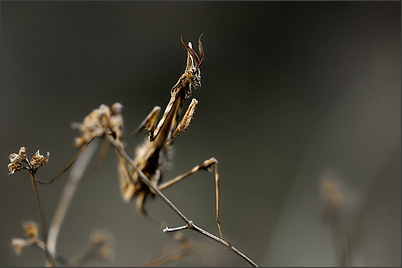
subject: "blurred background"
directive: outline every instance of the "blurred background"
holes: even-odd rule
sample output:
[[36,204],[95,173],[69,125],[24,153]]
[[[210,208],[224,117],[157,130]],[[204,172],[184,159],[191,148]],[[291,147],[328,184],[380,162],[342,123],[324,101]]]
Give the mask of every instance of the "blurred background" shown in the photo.
[[[170,97],[170,90],[185,69],[186,53],[179,38],[195,43],[202,32],[205,60],[202,69],[202,88],[193,91],[192,96],[199,101],[191,127],[175,141],[173,168],[164,175],[166,180],[183,173],[212,156],[219,160],[221,195],[221,221],[224,237],[261,266],[337,266],[341,250],[346,248],[352,266],[401,266],[401,3],[395,2],[81,2],[2,2],[1,6],[1,254],[1,266],[44,266],[44,256],[38,249],[28,248],[18,257],[10,246],[10,239],[23,236],[22,222],[39,219],[29,176],[24,171],[8,176],[8,155],[25,145],[28,154],[51,152],[48,166],[39,170],[38,179],[48,180],[60,171],[76,153],[74,138],[80,133],[69,126],[73,122],[80,122],[93,109],[102,104],[123,103],[126,138],[155,106],[165,107]],[[73,257],[87,244],[91,232],[98,229],[110,231],[114,238],[115,252],[110,262],[91,261],[90,266],[139,266],[154,258],[177,249],[177,243],[137,213],[134,203],[126,205],[121,198],[117,176],[116,157],[110,149],[98,176],[79,187],[68,212],[58,240],[57,251],[67,259]],[[212,173],[201,172],[164,192],[190,219],[216,235],[214,181]],[[184,231],[184,235],[193,241],[196,247],[192,254],[166,266],[247,266],[244,261],[218,244],[194,232]],[[64,185],[68,178],[68,174],[50,186],[39,186],[47,223],[51,221]],[[173,227],[183,223],[157,198],[146,202],[148,212]],[[127,151],[133,157],[135,147],[146,137],[143,133],[128,146]]]

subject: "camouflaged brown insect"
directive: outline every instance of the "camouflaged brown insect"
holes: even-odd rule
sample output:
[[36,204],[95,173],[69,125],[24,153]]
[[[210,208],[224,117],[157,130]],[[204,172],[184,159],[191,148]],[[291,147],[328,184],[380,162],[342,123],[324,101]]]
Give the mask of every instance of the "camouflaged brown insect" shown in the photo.
[[[201,87],[201,74],[200,67],[204,59],[204,54],[201,39],[202,34],[199,39],[199,57],[193,49],[190,41],[187,45],[181,37],[181,41],[187,51],[187,62],[185,71],[171,90],[171,97],[162,117],[157,125],[157,119],[161,109],[159,106],[154,107],[137,129],[136,134],[138,135],[142,129],[146,129],[149,135],[145,142],[137,148],[134,163],[149,179],[153,185],[158,186],[159,190],[165,189],[177,182],[202,169],[210,171],[215,164],[216,198],[216,202],[217,222],[219,231],[222,239],[222,236],[219,219],[219,190],[218,181],[219,177],[217,169],[218,162],[215,158],[208,159],[188,172],[164,183],[160,184],[164,170],[168,161],[170,148],[177,136],[188,128],[194,113],[198,101],[193,98],[186,112],[180,122],[178,123],[185,101],[190,97],[193,88],[196,89]],[[144,208],[144,204],[146,197],[153,194],[150,190],[141,180],[138,176],[137,172],[127,165],[124,159],[120,158],[119,173],[120,183],[123,199],[128,202],[136,197],[137,208],[143,215],[147,215]]]

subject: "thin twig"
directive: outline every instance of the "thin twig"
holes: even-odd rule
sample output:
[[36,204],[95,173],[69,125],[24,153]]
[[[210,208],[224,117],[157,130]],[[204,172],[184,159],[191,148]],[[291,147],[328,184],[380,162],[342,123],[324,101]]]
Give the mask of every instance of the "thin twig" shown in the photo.
[[35,177],[33,173],[34,172],[30,172],[32,185],[33,187],[34,192],[38,210],[40,219],[40,223],[42,236],[43,241],[45,241],[45,246],[44,244],[45,249],[46,261],[46,266],[53,266],[53,264],[50,258],[49,259],[49,254],[47,245],[46,240],[47,242],[47,234],[45,222],[44,214],[39,197]]
[[73,258],[67,263],[67,266],[71,266],[75,267],[82,266],[93,257],[96,253],[100,246],[101,245],[88,245],[86,248]]
[[189,248],[183,248],[181,249],[159,257],[152,260],[140,266],[145,267],[157,267],[173,261],[175,261],[183,257],[185,253],[185,251],[189,250]]
[[109,144],[106,142],[102,141],[103,143],[100,149],[97,157],[94,161],[94,163],[89,171],[87,171],[88,176],[87,174],[80,182],[80,188],[81,186],[83,187],[89,184],[93,179],[97,177],[107,155],[109,148]]
[[99,234],[93,233],[91,237],[89,242],[82,251],[81,251],[66,264],[66,266],[82,266],[86,263],[92,259],[98,258],[105,259],[109,257],[111,253],[110,248],[111,238],[104,234],[98,233]]
[[350,256],[349,252],[350,244],[348,240],[348,238],[346,234],[342,229],[339,222],[339,219],[333,219],[329,222],[329,226],[331,234],[334,247],[334,251],[336,259],[336,263],[338,267],[350,267]]
[[56,245],[59,232],[72,199],[77,187],[90,160],[95,152],[96,148],[96,144],[92,144],[77,160],[78,160],[71,171],[69,179],[66,183],[56,211],[53,218],[51,225],[49,229],[48,243],[48,249],[53,255],[56,251]]
[[[50,256],[52,257],[52,259],[57,261],[61,264],[63,265],[67,265],[68,261],[64,258],[55,252],[51,253],[53,252],[48,251]],[[44,252],[46,252],[45,243],[42,241],[39,240],[34,243],[35,246]]]
[[213,235],[207,231],[195,225],[192,221],[188,220],[182,212],[161,192],[156,186],[151,183],[149,179],[145,176],[143,172],[137,168],[133,161],[121,147],[108,135],[104,135],[104,137],[114,148],[118,154],[120,156],[124,158],[126,162],[134,168],[143,182],[160,198],[186,223],[186,228],[179,227],[180,230],[185,229],[190,229],[196,231],[213,240],[225,246],[243,259],[252,266],[257,267],[259,266],[243,253],[239,250],[234,247],[229,243]]
[[62,171],[61,171],[54,177],[49,181],[43,181],[37,180],[36,179],[37,183],[44,184],[50,184],[52,183],[60,177],[72,166],[79,156],[88,146],[96,137],[94,136],[84,145],[82,146],[78,152],[73,158]]

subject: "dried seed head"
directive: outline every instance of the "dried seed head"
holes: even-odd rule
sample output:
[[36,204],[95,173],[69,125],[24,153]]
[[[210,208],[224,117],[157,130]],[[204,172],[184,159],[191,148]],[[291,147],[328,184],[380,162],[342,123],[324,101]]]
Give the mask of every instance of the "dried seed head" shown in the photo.
[[95,246],[99,246],[106,242],[107,238],[103,233],[98,233],[94,234],[91,238],[91,244]]
[[328,220],[334,220],[338,218],[339,214],[344,208],[346,204],[346,198],[345,194],[343,190],[337,181],[329,178],[323,178],[320,185],[321,189],[321,195],[323,199],[324,205],[324,218]]
[[18,171],[25,168],[26,169],[30,171],[36,171],[39,167],[44,166],[46,165],[49,159],[49,153],[48,151],[46,157],[40,154],[38,150],[28,163],[26,154],[24,154],[26,150],[25,147],[21,147],[18,154],[13,153],[9,155],[10,163],[9,165],[8,163],[9,174],[13,174]]
[[111,110],[107,105],[101,104],[99,108],[92,110],[90,114],[85,117],[82,123],[76,123],[71,126],[74,128],[78,128],[82,134],[75,139],[75,146],[80,147],[86,144],[94,137],[101,137],[106,133],[111,134],[114,138],[119,139],[121,136],[121,130],[123,123],[123,119],[121,115],[121,111],[123,107],[120,103],[114,103]]
[[74,143],[76,147],[80,147],[84,145],[88,139],[89,142],[90,138],[86,138],[83,136],[79,136],[81,137],[76,137],[74,141]]
[[8,163],[9,175],[12,174],[13,174],[18,171],[22,169],[23,167],[20,163],[16,162],[13,162],[9,164]]
[[36,169],[37,168],[41,167],[46,165],[49,159],[49,153],[48,151],[46,157],[40,154],[38,150],[32,158],[30,162],[31,166]]
[[17,255],[20,255],[24,248],[31,245],[30,244],[30,243],[24,239],[19,238],[15,238],[11,240],[11,245],[13,249]]
[[26,148],[25,147],[21,147],[18,154],[13,153],[9,155],[9,158],[11,163],[18,162],[23,162],[26,158],[26,156],[28,155],[24,154],[26,150]]
[[102,247],[101,247],[99,251],[99,255],[101,259],[107,259],[111,258],[111,257],[113,253],[113,251],[111,247],[106,245]]
[[29,222],[25,222],[23,225],[25,233],[25,236],[30,239],[31,243],[36,242],[38,239],[38,227],[36,223],[32,221],[27,221]]
[[113,239],[110,233],[105,231],[99,230],[93,232],[90,238],[90,243],[92,246],[97,248],[97,256],[102,259],[110,259],[113,255],[114,251],[113,250]]
[[24,162],[26,158],[26,156],[24,153],[26,149],[24,148],[26,147],[21,147],[18,154],[14,153],[10,154],[9,156],[10,164],[8,164],[9,174],[13,174],[23,168],[23,166],[20,162]]

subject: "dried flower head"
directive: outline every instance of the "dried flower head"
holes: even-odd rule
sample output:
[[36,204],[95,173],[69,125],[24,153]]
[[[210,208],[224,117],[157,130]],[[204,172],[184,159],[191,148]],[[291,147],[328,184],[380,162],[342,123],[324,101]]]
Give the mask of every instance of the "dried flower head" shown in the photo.
[[27,221],[29,222],[25,222],[23,225],[26,237],[31,241],[31,243],[38,241],[38,227],[36,223],[32,221]]
[[324,217],[328,220],[333,220],[337,218],[339,214],[346,204],[346,197],[341,187],[338,182],[332,179],[328,178],[324,178],[321,182],[321,193],[324,203],[325,208],[324,209]]
[[42,155],[40,155],[39,150],[36,153],[31,159],[29,162],[27,159],[27,155],[23,153],[25,153],[26,149],[25,147],[21,147],[18,154],[13,153],[9,155],[10,163],[8,164],[9,174],[13,174],[18,171],[22,169],[25,169],[31,172],[35,172],[39,167],[44,166],[46,165],[49,159],[49,153],[48,151],[46,157]]
[[38,168],[47,164],[49,157],[49,153],[48,151],[46,156],[47,157],[45,157],[39,153],[39,149],[32,158],[30,162],[31,166],[34,168]]
[[106,133],[110,134],[115,137],[121,138],[121,129],[123,124],[123,120],[121,115],[121,111],[123,107],[120,103],[114,103],[111,110],[108,106],[103,104],[99,106],[99,108],[92,110],[90,114],[85,117],[82,123],[78,123],[71,125],[75,128],[79,129],[82,134],[75,139],[75,146],[80,147],[84,145],[90,141],[94,137],[100,137]]
[[9,174],[13,174],[23,168],[23,166],[24,165],[20,164],[26,160],[26,154],[24,154],[26,150],[26,148],[25,147],[21,147],[18,154],[14,153],[13,153],[9,155],[10,164],[8,164]]
[[16,162],[11,162],[13,163],[8,164],[9,174],[13,174],[18,171],[22,169],[23,167],[20,163]]
[[102,259],[110,259],[113,255],[113,239],[110,233],[100,230],[98,230],[93,232],[90,238],[90,244],[95,247],[98,248],[97,252],[97,256]]
[[11,240],[11,245],[13,249],[17,255],[20,255],[21,253],[26,247],[32,245],[29,242],[24,239],[19,238],[15,238]]
[[106,242],[107,240],[107,238],[105,234],[101,233],[95,233],[91,238],[91,244],[95,246],[99,246]]
[[13,153],[9,155],[9,158],[11,163],[16,162],[23,162],[26,158],[26,156],[28,155],[24,154],[26,150],[26,148],[25,147],[21,147],[18,154]]
[[101,247],[99,251],[99,255],[101,259],[107,259],[111,258],[111,257],[113,254],[113,250],[110,246],[106,245],[102,247]]

